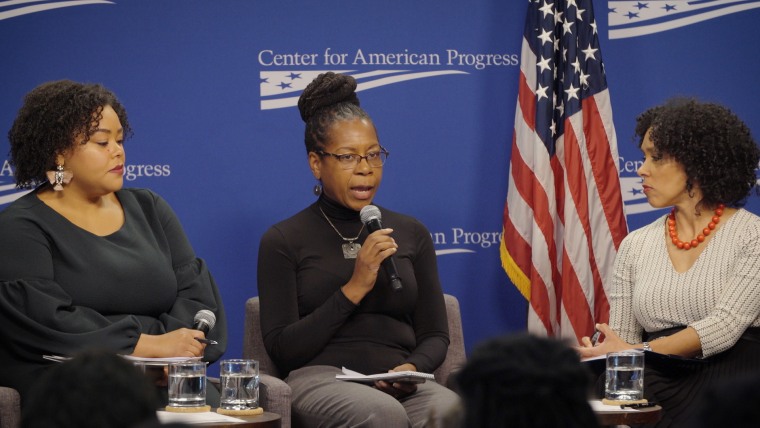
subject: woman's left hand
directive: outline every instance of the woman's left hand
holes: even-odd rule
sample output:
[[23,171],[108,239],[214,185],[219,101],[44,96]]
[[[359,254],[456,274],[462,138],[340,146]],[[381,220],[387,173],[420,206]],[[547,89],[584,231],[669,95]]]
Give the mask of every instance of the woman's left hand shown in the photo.
[[[383,381],[375,382],[375,387],[380,390],[392,396],[397,399],[400,399],[410,395],[416,392],[417,388],[416,384],[405,382],[395,382],[391,383]],[[409,363],[406,363],[389,370],[389,372],[407,371],[417,371],[415,366]]]

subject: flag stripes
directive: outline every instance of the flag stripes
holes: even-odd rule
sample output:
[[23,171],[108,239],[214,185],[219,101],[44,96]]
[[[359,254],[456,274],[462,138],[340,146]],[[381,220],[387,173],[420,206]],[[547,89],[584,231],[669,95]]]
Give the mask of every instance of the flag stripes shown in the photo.
[[613,267],[616,250],[627,232],[617,167],[617,146],[608,91],[603,71],[590,0],[530,1],[522,47],[519,86],[510,164],[509,184],[503,219],[502,264],[511,280],[529,302],[528,328],[531,332],[554,336],[579,338],[592,333],[595,323],[608,321],[609,308],[604,286]]

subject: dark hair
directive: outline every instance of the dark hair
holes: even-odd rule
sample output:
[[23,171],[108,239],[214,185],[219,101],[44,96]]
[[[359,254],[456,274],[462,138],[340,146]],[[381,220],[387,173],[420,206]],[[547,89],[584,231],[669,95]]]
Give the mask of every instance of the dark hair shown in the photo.
[[464,427],[594,427],[599,423],[588,402],[592,375],[582,364],[577,353],[566,344],[555,339],[538,337],[525,334],[517,334],[489,340],[477,346],[464,367],[456,377],[456,382],[465,406]]
[[76,144],[75,139],[84,136],[89,139],[102,117],[102,111],[105,106],[111,106],[116,113],[124,130],[125,139],[132,135],[125,110],[114,94],[99,84],[86,84],[65,80],[42,83],[27,94],[8,134],[10,145],[10,163],[16,168],[14,172],[17,188],[29,188],[46,181],[46,171],[55,169],[56,157]]
[[330,127],[337,122],[358,119],[365,119],[371,122],[369,115],[361,108],[359,100],[355,92],[357,85],[356,81],[352,76],[328,72],[319,75],[305,88],[298,101],[298,107],[302,120],[306,123],[305,134],[305,144],[307,153],[320,150],[327,145]]
[[746,124],[727,108],[717,104],[699,102],[693,99],[671,99],[666,104],[648,109],[638,117],[635,132],[638,137],[639,147],[643,142],[644,136],[649,129],[651,139],[658,154],[670,157],[682,165],[687,176],[687,189],[690,190],[696,183],[702,191],[703,199],[699,202],[706,207],[713,207],[721,203],[730,206],[743,206],[757,181],[755,170],[758,166],[760,151]]
[[159,406],[158,394],[145,375],[131,363],[109,351],[99,350],[89,350],[77,355],[70,360],[51,367],[35,381],[30,390],[23,398],[23,404],[21,428],[66,427],[88,428],[93,427],[128,428],[157,418],[156,411]]

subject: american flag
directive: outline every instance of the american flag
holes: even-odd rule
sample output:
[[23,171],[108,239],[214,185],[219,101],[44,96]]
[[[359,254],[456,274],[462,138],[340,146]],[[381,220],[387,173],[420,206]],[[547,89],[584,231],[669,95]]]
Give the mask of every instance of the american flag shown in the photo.
[[513,283],[529,301],[528,330],[533,333],[575,339],[593,334],[595,322],[608,322],[609,306],[605,291],[619,244],[627,233],[617,166],[618,154],[610,102],[591,0],[530,0],[522,45],[519,87],[511,155],[508,191],[503,220],[504,232],[501,247],[502,264]]

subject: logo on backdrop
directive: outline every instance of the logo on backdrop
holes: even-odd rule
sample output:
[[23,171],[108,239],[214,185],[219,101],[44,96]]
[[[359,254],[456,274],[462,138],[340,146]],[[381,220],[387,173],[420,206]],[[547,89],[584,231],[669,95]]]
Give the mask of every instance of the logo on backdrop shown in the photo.
[[28,190],[17,189],[13,177],[13,170],[8,160],[6,159],[0,165],[0,207],[1,207],[14,201],[30,191]]
[[753,9],[760,8],[760,1],[756,0],[664,0],[642,1],[608,1],[609,39],[616,39],[636,37],[665,31],[698,23],[726,15],[738,13]]
[[[629,219],[631,215],[647,213],[655,211],[662,210],[662,208],[655,208],[651,206],[643,192],[642,185],[642,179],[637,175],[637,171],[641,166],[643,161],[639,159],[633,160],[627,160],[620,155],[619,160],[620,181],[625,213]],[[757,181],[758,188],[760,186],[760,177]],[[760,163],[757,168],[760,170]]]
[[[38,12],[68,7],[82,6],[96,4],[113,4],[113,1],[97,0],[87,0],[57,1],[11,1],[0,2],[0,20],[7,19]],[[24,6],[24,3],[35,3],[37,4]]]
[[[427,53],[409,52],[407,48],[402,52],[387,53],[369,52],[359,49],[352,52],[335,52],[330,48],[326,48],[322,53],[280,53],[269,50],[261,50],[258,55],[259,65],[263,67],[287,67],[287,70],[269,71],[260,71],[261,110],[266,110],[293,107],[297,105],[298,96],[312,80],[320,74],[329,71],[351,75],[358,81],[357,91],[361,91],[412,80],[432,78],[445,75],[465,75],[471,73],[457,68],[481,70],[491,67],[519,66],[519,57],[518,53],[477,54],[462,52],[455,49],[447,49],[442,52]],[[299,70],[295,67],[315,67],[325,67],[325,70]],[[381,67],[405,68],[403,69],[377,69]],[[425,70],[410,70],[421,67]]]
[[[280,53],[269,50],[261,50],[258,55],[259,66],[278,69],[274,71],[260,71],[261,110],[268,110],[295,107],[299,96],[308,84],[320,74],[330,71],[352,75],[357,81],[357,92],[414,80],[432,78],[447,75],[468,75],[473,70],[479,71],[491,67],[519,66],[519,54],[500,53],[496,54],[473,54],[451,49],[435,53],[402,52],[388,53],[367,52],[359,48],[352,52],[336,52],[327,47],[322,53]],[[479,249],[498,248],[500,242],[501,232],[468,231],[462,228],[453,227],[447,232],[430,232],[438,256],[451,254],[474,253]],[[302,70],[298,67],[316,67],[324,68],[321,70]]]
[[637,175],[637,171],[642,165],[643,161],[639,159],[633,160],[627,160],[620,155],[619,160],[620,181],[625,213],[627,218],[634,214],[638,214],[650,212],[659,210],[649,204],[643,192],[642,183],[642,179]]
[[[9,161],[6,158],[0,165],[0,209],[4,208],[4,206],[18,199],[30,191],[29,189],[20,189],[16,188],[14,177],[14,173]],[[140,178],[158,178],[169,177],[171,174],[171,165],[163,165],[127,164],[125,168],[123,175],[125,181],[130,182]]]
[[498,248],[501,241],[501,232],[477,232],[467,231],[461,228],[453,227],[447,232],[431,232],[431,237],[436,248],[452,246],[452,248],[436,249],[436,255],[440,256],[443,255],[465,253],[475,253],[477,249]]

